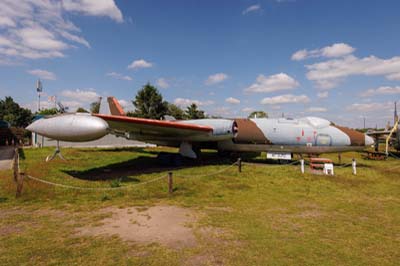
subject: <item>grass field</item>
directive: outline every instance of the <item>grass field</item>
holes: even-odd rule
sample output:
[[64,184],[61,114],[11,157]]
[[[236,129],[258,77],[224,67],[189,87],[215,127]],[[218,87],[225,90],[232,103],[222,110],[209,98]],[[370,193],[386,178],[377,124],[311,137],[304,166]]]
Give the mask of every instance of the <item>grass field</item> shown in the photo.
[[[400,160],[375,161],[363,160],[358,153],[344,153],[341,160],[348,164],[354,156],[358,163],[358,174],[353,176],[350,167],[335,167],[335,176],[314,175],[310,173],[301,174],[298,165],[244,165],[240,174],[235,166],[213,176],[200,176],[223,170],[233,162],[227,159],[220,159],[216,154],[209,152],[205,154],[203,161],[180,169],[169,169],[159,164],[155,157],[159,151],[175,151],[161,148],[104,150],[100,149],[64,149],[63,154],[69,161],[55,160],[49,163],[44,163],[44,159],[53,149],[25,149],[21,155],[21,167],[27,174],[53,182],[74,186],[103,188],[118,187],[110,191],[81,191],[55,187],[25,179],[22,197],[15,199],[15,185],[10,171],[0,172],[0,265],[399,265],[400,257]],[[191,210],[198,218],[193,228],[197,245],[178,248],[173,248],[157,243],[142,244],[125,241],[116,236],[92,236],[76,234],[77,230],[83,226],[98,226],[109,215],[105,210],[131,207],[146,208],[161,205],[172,205]],[[166,175],[170,171],[174,172],[174,194],[169,196],[166,179],[141,186],[136,186],[147,180]],[[337,161],[336,155],[326,155]]]

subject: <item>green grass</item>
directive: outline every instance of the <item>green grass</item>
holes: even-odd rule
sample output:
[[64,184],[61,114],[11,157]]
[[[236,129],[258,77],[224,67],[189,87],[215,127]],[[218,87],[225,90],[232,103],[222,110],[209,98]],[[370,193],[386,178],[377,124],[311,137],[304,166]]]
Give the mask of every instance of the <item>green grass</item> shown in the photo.
[[[49,163],[44,163],[44,158],[51,153],[52,149],[25,149],[21,163],[26,173],[52,182],[85,187],[127,187],[113,191],[79,191],[53,187],[25,179],[22,197],[15,199],[15,188],[10,171],[0,172],[0,260],[2,265],[172,265],[191,264],[191,258],[207,254],[206,258],[213,258],[210,264],[235,265],[397,265],[400,259],[400,160],[375,161],[363,160],[358,153],[344,153],[341,160],[346,163],[356,157],[358,164],[358,174],[354,177],[350,167],[335,168],[335,176],[300,174],[299,166],[269,165],[244,165],[240,174],[235,166],[214,176],[194,177],[218,171],[230,165],[230,160],[221,160],[211,152],[206,153],[204,162],[181,169],[169,169],[159,165],[155,158],[158,151],[174,151],[173,149],[154,148],[150,149],[62,149],[67,161],[55,160]],[[77,228],[83,225],[99,223],[103,217],[95,211],[107,207],[150,206],[158,204],[168,204],[186,207],[201,213],[200,227],[213,227],[225,232],[213,238],[198,234],[198,246],[179,250],[170,249],[156,244],[140,245],[125,242],[116,237],[83,237],[74,233]],[[141,182],[165,175],[170,171],[174,173],[174,192],[172,196],[168,194],[167,180],[163,179],[145,186],[135,186]],[[336,161],[335,155],[326,155]]]

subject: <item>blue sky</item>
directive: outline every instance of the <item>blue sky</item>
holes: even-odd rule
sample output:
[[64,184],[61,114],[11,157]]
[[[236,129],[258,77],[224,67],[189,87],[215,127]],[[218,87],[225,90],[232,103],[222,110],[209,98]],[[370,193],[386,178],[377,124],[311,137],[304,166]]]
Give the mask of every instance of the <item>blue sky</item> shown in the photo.
[[141,87],[148,82],[156,85],[167,101],[183,106],[195,102],[209,114],[230,117],[247,116],[252,110],[264,110],[272,116],[319,116],[347,126],[361,127],[366,116],[367,126],[384,126],[388,120],[392,122],[393,102],[400,99],[400,34],[399,1],[322,1],[318,0],[208,1],[119,1],[105,0],[23,1],[1,0],[0,5],[0,97],[11,96],[24,106],[36,110],[35,82],[39,77],[43,82],[42,106],[53,106],[47,99],[54,95],[72,110],[80,106],[86,107],[98,97],[116,96],[127,110],[134,108],[130,102]]

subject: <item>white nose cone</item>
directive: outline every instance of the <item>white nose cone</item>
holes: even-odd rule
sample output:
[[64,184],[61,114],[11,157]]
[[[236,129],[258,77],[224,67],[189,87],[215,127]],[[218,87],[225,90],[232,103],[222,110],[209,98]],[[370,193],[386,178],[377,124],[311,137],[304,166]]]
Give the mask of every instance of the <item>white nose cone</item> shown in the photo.
[[370,146],[374,144],[375,142],[373,138],[367,135],[365,135],[365,146]]

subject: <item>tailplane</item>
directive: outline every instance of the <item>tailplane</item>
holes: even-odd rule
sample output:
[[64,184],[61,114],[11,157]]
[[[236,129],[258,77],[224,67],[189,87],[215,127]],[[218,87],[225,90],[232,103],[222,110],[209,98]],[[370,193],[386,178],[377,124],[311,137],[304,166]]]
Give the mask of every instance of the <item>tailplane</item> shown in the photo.
[[115,97],[108,97],[107,100],[108,102],[111,115],[123,116],[127,116],[126,115],[123,109]]

